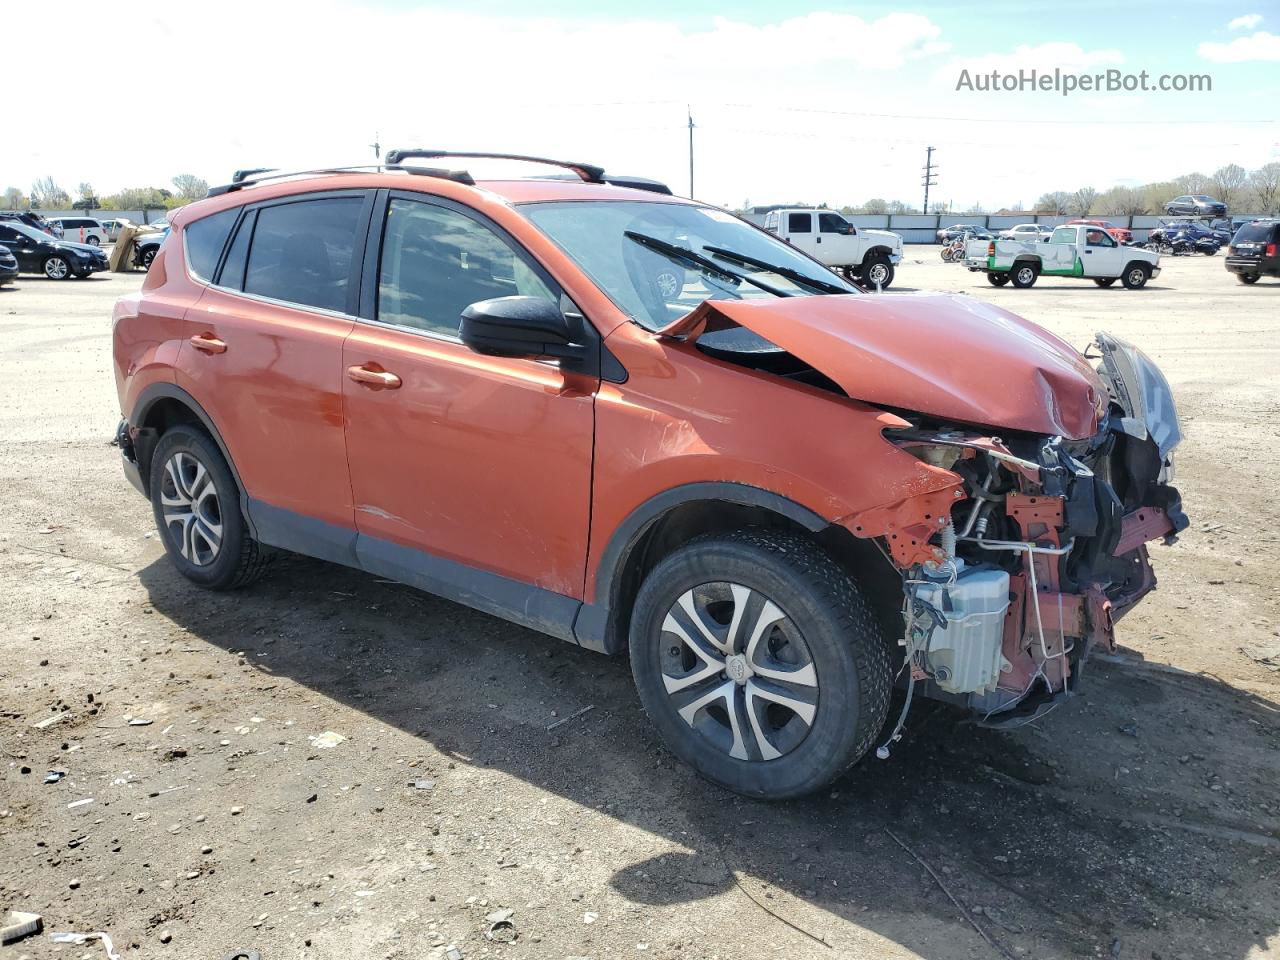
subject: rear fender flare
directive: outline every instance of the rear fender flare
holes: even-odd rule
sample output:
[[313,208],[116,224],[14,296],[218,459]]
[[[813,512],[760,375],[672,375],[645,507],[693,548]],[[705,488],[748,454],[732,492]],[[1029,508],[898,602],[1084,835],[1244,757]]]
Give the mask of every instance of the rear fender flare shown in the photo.
[[[140,394],[128,419],[131,426],[139,430],[156,404],[163,400],[174,400],[190,410],[217,445],[233,476],[237,485],[242,513],[251,534],[256,539],[257,534],[249,510],[249,497],[231,454],[218,429],[210,416],[193,396],[177,385],[169,382],[156,382],[145,388]],[[142,482],[147,483],[149,478],[144,476]]]

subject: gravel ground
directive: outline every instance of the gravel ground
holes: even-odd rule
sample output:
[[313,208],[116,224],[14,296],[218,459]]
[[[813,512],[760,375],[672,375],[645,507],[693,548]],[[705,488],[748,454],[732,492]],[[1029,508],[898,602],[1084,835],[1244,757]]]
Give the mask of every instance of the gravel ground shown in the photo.
[[[0,725],[0,908],[41,912],[48,930],[109,931],[123,957],[204,958],[252,947],[264,958],[382,958],[473,957],[890,958],[1280,958],[1280,671],[1277,504],[1280,475],[1280,283],[1244,288],[1225,273],[1221,257],[1166,259],[1166,271],[1142,293],[1049,279],[1030,290],[999,289],[939,259],[936,247],[910,247],[896,288],[961,290],[1011,308],[1082,345],[1100,327],[1139,343],[1163,366],[1177,391],[1187,436],[1176,466],[1192,526],[1176,546],[1152,548],[1161,587],[1120,625],[1120,656],[1091,662],[1086,692],[1033,727],[999,734],[964,725],[929,705],[913,713],[910,735],[888,762],[865,761],[827,795],[771,806],[727,796],[672,760],[643,720],[624,659],[607,659],[386,581],[302,558],[285,558],[263,583],[235,595],[206,594],[174,575],[153,533],[149,507],[123,479],[110,440],[118,415],[109,362],[111,302],[141,285],[140,274],[55,283],[30,277],[0,291],[0,632],[5,656]],[[58,947],[42,936],[0,949],[0,958],[103,957],[100,945]],[[495,911],[508,911],[519,939],[507,945],[484,938]]]

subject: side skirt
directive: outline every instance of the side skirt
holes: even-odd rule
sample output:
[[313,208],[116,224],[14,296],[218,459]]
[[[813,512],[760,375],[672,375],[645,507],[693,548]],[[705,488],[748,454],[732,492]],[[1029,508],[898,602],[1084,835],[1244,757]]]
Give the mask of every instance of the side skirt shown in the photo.
[[248,511],[258,539],[264,544],[358,569],[402,583],[575,644],[573,625],[582,603],[578,600],[434,555],[296,513],[249,498]]

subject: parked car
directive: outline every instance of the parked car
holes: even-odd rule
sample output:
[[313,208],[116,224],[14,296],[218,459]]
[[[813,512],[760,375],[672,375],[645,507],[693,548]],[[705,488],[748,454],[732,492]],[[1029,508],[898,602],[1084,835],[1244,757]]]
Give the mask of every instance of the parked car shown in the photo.
[[58,232],[58,236],[68,241],[96,245],[100,245],[108,241],[108,234],[102,223],[95,218],[81,217],[70,217],[68,218],[53,218],[50,222]]
[[[234,589],[262,574],[274,548],[304,553],[399,580],[599,652],[628,654],[642,705],[672,751],[712,781],[751,797],[787,798],[820,790],[877,744],[895,681],[996,724],[1018,725],[1059,705],[1078,687],[1090,648],[1114,649],[1113,624],[1155,585],[1144,541],[1171,536],[1188,524],[1169,478],[1180,429],[1167,379],[1137,347],[1099,333],[1097,368],[1067,342],[1029,322],[964,295],[868,296],[798,249],[726,212],[694,201],[608,185],[600,168],[570,164],[583,180],[474,181],[465,173],[405,166],[419,156],[457,167],[462,157],[425,151],[389,151],[400,172],[244,177],[177,212],[148,283],[114,307],[114,368],[123,421],[116,433],[126,476],[151,502],[163,545],[177,571],[204,588]],[[648,280],[663,259],[701,278],[667,299]]]
[[1093,219],[1074,219],[1066,221],[1066,225],[1077,225],[1081,224],[1097,226],[1102,228],[1120,244],[1127,245],[1133,243],[1133,237],[1130,229],[1116,226],[1105,220]]
[[85,277],[94,272],[107,269],[108,263],[106,253],[96,246],[59,240],[27,224],[11,221],[0,222],[0,243],[9,248],[16,257],[21,272],[42,274],[51,279],[67,279],[71,277]]
[[967,234],[972,238],[983,239],[991,239],[993,235],[987,228],[972,224],[954,224],[948,227],[939,229],[937,233],[938,243],[945,243]]
[[19,266],[16,258],[9,248],[5,246],[0,246],[0,286],[15,280],[19,274]]
[[118,218],[105,219],[101,221],[102,226],[110,242],[115,242],[119,235],[120,230],[127,224],[132,225],[130,221]]
[[58,237],[52,224],[46,219],[32,211],[0,211],[0,222],[8,221],[23,223],[51,236]]
[[1202,195],[1183,195],[1175,198],[1165,204],[1165,213],[1171,215],[1187,215],[1199,217],[1225,217],[1227,210],[1226,204],[1208,196]]
[[965,264],[972,271],[985,273],[992,286],[1012,285],[1019,288],[1031,287],[1041,275],[1092,279],[1099,287],[1110,287],[1119,279],[1127,289],[1139,289],[1160,272],[1159,255],[1141,248],[1121,246],[1102,226],[1087,224],[1057,226],[1047,244],[1017,240],[971,241],[966,248]]
[[1024,223],[1000,231],[998,235],[1000,239],[1026,240],[1034,242],[1046,242],[1052,234],[1053,228],[1035,223]]
[[1231,242],[1226,259],[1226,270],[1235,274],[1241,283],[1254,284],[1263,276],[1280,278],[1280,221],[1268,219],[1255,221],[1241,226]]
[[149,270],[168,232],[168,231],[143,234],[134,238],[134,248],[131,262],[134,267]]
[[797,208],[772,210],[765,216],[764,229],[842,274],[849,280],[864,286],[885,289],[891,286],[897,265],[902,259],[902,240],[899,235],[888,231],[856,227],[837,212],[823,210]]

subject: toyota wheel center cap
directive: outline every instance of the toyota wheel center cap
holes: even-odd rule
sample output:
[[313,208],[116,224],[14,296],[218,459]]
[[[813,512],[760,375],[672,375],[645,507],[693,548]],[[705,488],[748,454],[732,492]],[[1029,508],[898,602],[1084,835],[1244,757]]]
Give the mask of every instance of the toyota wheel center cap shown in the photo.
[[725,669],[728,677],[737,683],[744,684],[752,672],[744,655],[739,654],[728,657],[725,663]]

